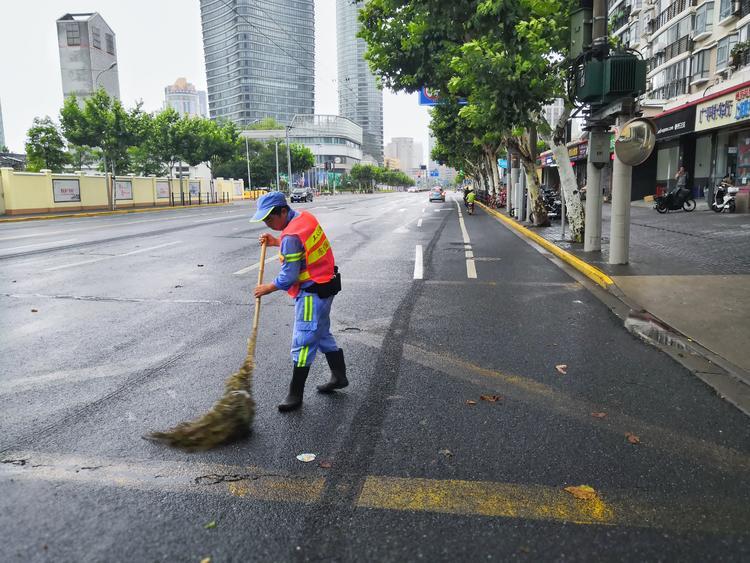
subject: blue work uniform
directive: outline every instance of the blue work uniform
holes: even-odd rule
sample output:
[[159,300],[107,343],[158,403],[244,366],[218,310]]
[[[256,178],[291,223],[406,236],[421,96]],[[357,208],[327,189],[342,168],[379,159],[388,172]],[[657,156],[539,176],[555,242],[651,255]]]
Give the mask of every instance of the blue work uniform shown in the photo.
[[[300,291],[295,300],[295,320],[292,340],[291,357],[295,366],[302,367],[311,365],[318,350],[324,353],[335,352],[339,349],[336,342],[330,331],[330,313],[333,297],[321,298],[315,293],[305,290],[315,283],[309,280],[300,284]],[[286,235],[281,242],[280,253],[284,258],[280,272],[273,282],[279,289],[288,290],[297,280],[306,263],[304,247],[299,237],[295,235]],[[290,209],[288,216],[290,222],[298,217],[299,213]]]

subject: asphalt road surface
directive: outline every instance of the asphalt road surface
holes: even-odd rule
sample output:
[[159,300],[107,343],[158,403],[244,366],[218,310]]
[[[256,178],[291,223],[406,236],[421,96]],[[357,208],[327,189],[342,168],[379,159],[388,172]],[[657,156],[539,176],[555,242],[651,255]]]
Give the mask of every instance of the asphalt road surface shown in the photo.
[[[207,453],[184,453],[142,440],[141,435],[202,414],[221,395],[223,380],[241,365],[250,328],[262,226],[248,223],[252,204],[0,225],[0,290],[3,352],[0,356],[0,561],[8,561],[360,561],[585,561],[746,561],[750,559],[750,429],[747,418],[666,355],[634,338],[589,288],[487,214],[465,215],[452,194],[445,203],[428,203],[426,193],[327,197],[297,206],[315,212],[331,240],[345,289],[333,301],[333,331],[346,355],[351,387],[328,397],[314,390],[329,375],[323,356],[314,361],[302,410],[284,415],[276,411],[290,380],[291,298],[280,292],[263,299],[253,393],[258,407],[251,438]],[[565,487],[592,486],[597,496],[578,500]],[[271,256],[265,274],[269,280],[278,272],[279,262]],[[301,453],[315,453],[315,462],[297,461]]]

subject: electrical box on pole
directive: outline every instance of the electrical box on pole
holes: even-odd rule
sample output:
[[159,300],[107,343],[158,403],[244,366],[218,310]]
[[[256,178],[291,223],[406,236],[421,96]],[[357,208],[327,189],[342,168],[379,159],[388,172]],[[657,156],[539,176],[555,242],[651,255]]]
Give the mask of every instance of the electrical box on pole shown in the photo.
[[574,59],[591,47],[592,39],[593,15],[590,5],[588,8],[582,7],[571,12],[571,24],[570,51],[569,56]]

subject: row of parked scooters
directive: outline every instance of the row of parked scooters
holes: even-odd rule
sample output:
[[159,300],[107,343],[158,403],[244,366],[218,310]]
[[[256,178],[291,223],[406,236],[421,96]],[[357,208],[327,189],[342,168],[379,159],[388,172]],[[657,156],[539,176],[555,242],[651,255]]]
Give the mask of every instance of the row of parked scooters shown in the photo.
[[[689,189],[683,188],[677,188],[664,195],[655,197],[654,200],[654,208],[660,213],[667,213],[668,211],[681,210],[688,212],[695,210],[696,204]],[[725,211],[734,212],[736,204],[735,199],[738,192],[739,188],[723,181],[718,184],[714,190],[713,200],[710,205],[712,210],[719,213]]]

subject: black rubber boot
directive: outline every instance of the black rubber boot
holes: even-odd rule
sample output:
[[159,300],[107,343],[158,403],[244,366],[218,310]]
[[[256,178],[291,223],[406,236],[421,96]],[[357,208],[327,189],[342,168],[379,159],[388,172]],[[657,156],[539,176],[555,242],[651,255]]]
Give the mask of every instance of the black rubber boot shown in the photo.
[[299,367],[295,366],[293,369],[293,375],[289,389],[289,393],[285,400],[278,405],[278,411],[285,412],[295,410],[299,408],[302,404],[305,384],[310,368],[309,366],[305,367]]
[[330,352],[325,354],[327,360],[331,371],[331,378],[329,382],[325,384],[317,386],[318,391],[322,393],[330,393],[337,389],[347,387],[349,383],[346,376],[346,367],[342,348],[335,352]]

